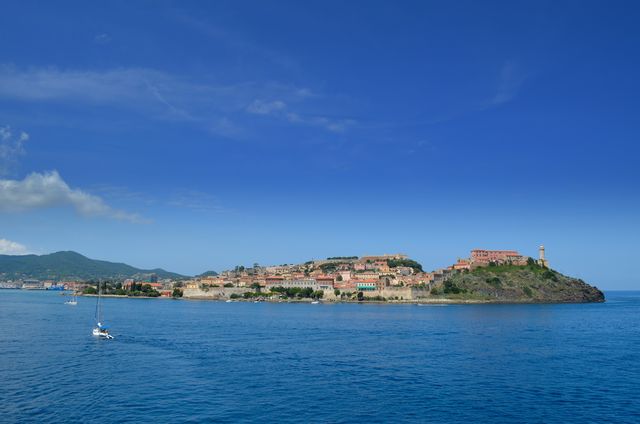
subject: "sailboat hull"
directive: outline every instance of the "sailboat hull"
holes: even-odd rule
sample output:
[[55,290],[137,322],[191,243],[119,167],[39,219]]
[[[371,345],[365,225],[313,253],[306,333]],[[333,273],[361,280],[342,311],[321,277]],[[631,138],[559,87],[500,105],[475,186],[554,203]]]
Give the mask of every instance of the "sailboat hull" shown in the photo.
[[92,332],[93,336],[106,339],[113,339],[114,337],[103,330],[101,330],[98,328],[94,328]]

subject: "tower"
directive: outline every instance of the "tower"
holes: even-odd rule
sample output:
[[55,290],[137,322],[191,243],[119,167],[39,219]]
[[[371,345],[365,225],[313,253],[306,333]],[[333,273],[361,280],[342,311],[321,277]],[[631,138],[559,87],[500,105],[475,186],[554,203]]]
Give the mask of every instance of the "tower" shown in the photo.
[[541,266],[548,268],[549,266],[548,262],[545,258],[545,249],[544,245],[540,245],[539,248],[539,255],[538,264]]

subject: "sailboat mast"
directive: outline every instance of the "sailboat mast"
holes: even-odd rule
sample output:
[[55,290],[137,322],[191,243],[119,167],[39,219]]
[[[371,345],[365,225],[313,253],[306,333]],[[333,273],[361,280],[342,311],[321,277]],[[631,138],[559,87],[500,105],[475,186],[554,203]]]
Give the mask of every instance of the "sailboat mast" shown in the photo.
[[101,322],[101,318],[100,316],[101,312],[100,307],[101,287],[102,286],[100,280],[98,280],[98,295],[96,304],[95,319],[97,323]]

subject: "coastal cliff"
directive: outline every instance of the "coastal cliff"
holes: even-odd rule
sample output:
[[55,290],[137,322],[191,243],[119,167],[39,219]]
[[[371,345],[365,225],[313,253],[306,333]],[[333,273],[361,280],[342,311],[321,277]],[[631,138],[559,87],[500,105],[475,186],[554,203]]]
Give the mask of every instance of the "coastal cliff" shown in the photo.
[[434,288],[431,292],[432,297],[437,297],[453,299],[474,299],[479,301],[525,303],[579,303],[604,302],[604,295],[599,289],[586,283],[582,280],[566,276],[554,270],[533,264],[523,266],[509,265],[502,265],[482,267],[452,275],[441,285]]

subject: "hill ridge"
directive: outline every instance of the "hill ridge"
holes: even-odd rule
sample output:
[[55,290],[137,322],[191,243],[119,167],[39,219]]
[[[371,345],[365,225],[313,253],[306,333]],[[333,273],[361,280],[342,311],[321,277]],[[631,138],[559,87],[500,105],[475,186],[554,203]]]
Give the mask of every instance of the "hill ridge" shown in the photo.
[[141,269],[122,262],[113,262],[89,258],[77,252],[70,250],[65,250],[42,255],[31,254],[27,255],[0,255],[0,279],[24,279],[55,280],[75,279],[84,280],[99,278],[121,278],[132,277],[138,274],[146,274],[155,273],[161,278],[181,278],[186,277],[160,268],[148,269]]

